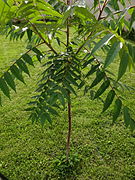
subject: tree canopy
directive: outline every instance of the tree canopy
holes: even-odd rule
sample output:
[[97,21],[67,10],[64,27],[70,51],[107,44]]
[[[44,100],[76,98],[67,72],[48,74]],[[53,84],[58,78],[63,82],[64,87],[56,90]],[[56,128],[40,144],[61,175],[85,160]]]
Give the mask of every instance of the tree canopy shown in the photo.
[[[123,113],[125,125],[133,130],[135,129],[135,122],[130,114],[130,108],[124,105],[122,92],[124,88],[130,88],[120,82],[121,79],[127,70],[134,71],[135,67],[135,45],[134,41],[129,41],[123,38],[122,33],[123,30],[129,32],[132,30],[135,20],[135,5],[130,4],[127,8],[125,0],[106,0],[102,1],[98,0],[94,0],[89,8],[84,1],[76,1],[76,2],[53,0],[46,1],[42,0],[32,0],[28,1],[20,0],[0,0],[0,22],[1,34],[4,34],[12,40],[19,40],[23,38],[27,38],[27,45],[26,52],[20,55],[20,57],[13,62],[5,72],[1,72],[0,83],[0,88],[4,95],[10,99],[10,90],[16,91],[16,79],[24,83],[25,83],[23,72],[30,77],[29,66],[34,66],[34,62],[38,61],[43,63],[43,68],[41,80],[38,82],[37,95],[33,97],[26,110],[30,112],[30,118],[33,121],[40,121],[43,126],[46,120],[52,123],[52,117],[58,115],[58,109],[64,109],[68,103],[68,108],[69,122],[71,119],[71,105],[72,95],[77,96],[78,89],[83,89],[85,94],[90,93],[93,100],[97,99],[101,99],[101,95],[105,92],[107,93],[106,97],[103,101],[103,107],[102,112],[106,111],[112,103],[114,104],[113,117],[113,121],[114,123],[121,113]],[[119,55],[119,61],[118,75],[113,74],[113,69],[109,67]],[[99,55],[101,51],[104,53],[104,57],[100,57]],[[92,89],[98,87],[95,93]],[[126,19],[128,14],[129,19]]]

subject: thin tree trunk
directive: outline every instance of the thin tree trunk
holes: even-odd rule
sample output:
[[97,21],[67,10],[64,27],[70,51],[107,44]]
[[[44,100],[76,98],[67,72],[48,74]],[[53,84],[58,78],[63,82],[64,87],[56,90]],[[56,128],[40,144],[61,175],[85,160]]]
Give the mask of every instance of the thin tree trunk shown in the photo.
[[[70,92],[68,92],[69,99],[68,106],[68,133],[67,137],[66,152],[66,160],[70,159],[69,158],[70,148],[70,146],[71,133],[72,125],[71,110],[71,105]],[[68,17],[67,24],[67,49],[69,45],[69,38],[70,34],[69,27],[69,19]],[[70,5],[71,1],[72,0],[67,0],[67,5]]]
[[[67,139],[66,152],[66,160],[68,160],[70,151],[70,143],[71,135],[72,123],[71,110],[71,102],[68,102],[68,132]],[[69,99],[70,97],[70,92],[69,94]]]

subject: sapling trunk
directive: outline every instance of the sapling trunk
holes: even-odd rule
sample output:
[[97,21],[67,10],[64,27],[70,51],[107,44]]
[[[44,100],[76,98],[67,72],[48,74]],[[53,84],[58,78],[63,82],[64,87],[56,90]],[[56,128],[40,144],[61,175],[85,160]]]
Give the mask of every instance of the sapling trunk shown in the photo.
[[[69,99],[68,106],[68,133],[67,137],[66,152],[66,160],[68,160],[69,159],[70,147],[71,131],[72,127],[72,123],[71,110],[71,103],[70,92],[68,92]],[[69,17],[67,20],[67,33],[66,31],[67,35],[67,49],[68,51],[69,43],[69,38],[70,34],[69,27]],[[70,5],[71,1],[72,0],[67,0],[67,5]]]
[[[66,160],[68,160],[70,151],[70,142],[71,136],[72,122],[71,109],[71,102],[68,102],[68,132],[67,139],[66,152]],[[70,92],[69,94],[69,100],[70,98]]]

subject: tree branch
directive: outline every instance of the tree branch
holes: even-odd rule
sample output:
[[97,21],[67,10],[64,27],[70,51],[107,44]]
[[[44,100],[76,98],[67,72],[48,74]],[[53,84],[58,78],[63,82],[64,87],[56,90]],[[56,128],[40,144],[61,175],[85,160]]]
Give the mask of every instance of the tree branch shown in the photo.
[[100,8],[100,12],[98,18],[98,22],[100,19],[104,9],[106,6],[108,2],[108,0],[105,0],[103,5],[101,9]]

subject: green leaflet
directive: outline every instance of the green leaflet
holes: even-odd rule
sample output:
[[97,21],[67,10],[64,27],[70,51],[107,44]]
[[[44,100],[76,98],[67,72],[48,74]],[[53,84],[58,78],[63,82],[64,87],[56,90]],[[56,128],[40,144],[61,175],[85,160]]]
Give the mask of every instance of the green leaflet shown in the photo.
[[92,83],[90,87],[91,88],[95,86],[105,77],[105,73],[104,72],[100,72],[98,73],[97,74],[97,75],[93,82]]
[[17,64],[19,68],[23,71],[29,76],[30,76],[30,74],[28,68],[24,62],[24,61],[20,59],[18,60],[17,60],[16,64]]
[[57,93],[52,93],[49,100],[49,104],[51,105],[55,104],[58,98],[57,95]]
[[13,65],[10,67],[10,71],[12,72],[12,75],[13,73],[15,77],[19,80],[25,84],[23,77],[20,70],[16,67],[18,66]]
[[78,75],[73,71],[69,70],[69,73],[73,76],[75,77],[73,78],[80,79],[80,75]]
[[42,57],[43,57],[43,55],[40,50],[35,47],[33,47],[32,50],[33,51],[38,55]]
[[2,78],[0,78],[0,88],[5,95],[10,99],[10,93],[9,88],[6,83],[4,79]]
[[111,47],[109,51],[105,60],[104,67],[105,68],[113,62],[116,56],[120,50],[120,42],[115,42]]
[[85,85],[85,81],[83,79],[79,85],[78,84],[78,89],[80,89]]
[[127,128],[130,124],[131,118],[130,116],[128,107],[125,106],[123,109],[124,113],[124,121]]
[[65,109],[65,100],[62,94],[59,93],[58,96],[60,102]]
[[95,59],[96,58],[92,58],[88,60],[83,64],[83,68],[84,68],[88,65],[92,63]]
[[50,124],[52,124],[52,120],[49,114],[50,113],[45,112],[46,119],[47,119]]
[[94,54],[98,49],[102,47],[106,44],[109,43],[107,42],[115,36],[111,34],[108,34],[104,36],[94,47],[91,52],[91,54]]
[[28,54],[23,54],[22,57],[24,61],[25,61],[30,65],[34,66],[32,59]]
[[42,113],[41,114],[39,117],[41,125],[44,126],[45,122],[47,118],[46,117],[46,113],[44,112]]
[[98,64],[96,65],[93,66],[92,64],[90,71],[86,74],[86,78],[87,77],[91,75],[97,70],[100,65],[101,64]]
[[38,120],[38,118],[37,113],[33,112],[32,112],[29,117],[28,120],[30,120],[31,118],[32,124],[36,121]]
[[135,123],[134,119],[131,118],[130,121],[130,125],[131,131],[135,130]]
[[70,101],[70,99],[68,93],[66,89],[62,87],[59,87],[59,89],[62,93],[62,95],[66,98],[69,103]]
[[109,107],[113,101],[113,100],[115,96],[115,91],[114,90],[110,90],[105,100],[103,110],[102,112],[106,111]]
[[114,107],[113,121],[114,122],[115,122],[119,115],[121,110],[122,105],[122,101],[120,99],[116,99]]
[[32,30],[31,29],[27,29],[27,34],[29,41],[31,41],[32,35]]
[[59,37],[56,37],[57,42],[60,47],[61,43],[61,42]]
[[66,79],[69,83],[74,85],[74,86],[78,87],[78,85],[76,81],[79,79],[75,80],[70,74],[71,73],[68,73],[65,78],[66,78]]
[[94,15],[87,9],[83,7],[76,6],[75,8],[74,6],[75,12],[75,14],[84,20],[85,19],[90,19],[91,21],[91,19],[95,21],[97,21]]
[[77,96],[76,92],[75,91],[69,83],[65,80],[64,79],[63,84],[68,90],[70,92],[76,95]]
[[42,112],[39,118],[42,125],[43,126],[46,120],[51,124],[52,124],[52,120],[49,114],[50,113],[44,112]]
[[50,107],[47,107],[49,113],[51,113],[53,115],[59,116],[58,112],[54,109]]
[[127,128],[129,125],[132,131],[135,130],[135,122],[131,117],[129,113],[129,111],[128,107],[125,106],[123,109],[124,113],[124,121]]
[[16,92],[16,86],[11,74],[9,72],[5,72],[4,74],[4,78],[8,85]]
[[110,83],[110,82],[111,81],[107,80],[104,82],[103,83],[100,87],[95,94],[94,99],[98,98],[99,96],[103,94],[105,90],[109,87]]
[[123,76],[126,71],[128,64],[128,62],[129,56],[127,52],[123,51],[123,55],[122,53],[120,64],[119,67],[118,76],[117,80],[118,80]]

